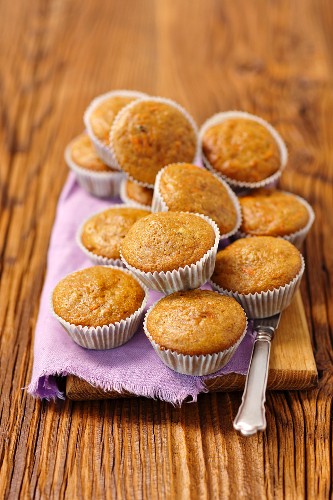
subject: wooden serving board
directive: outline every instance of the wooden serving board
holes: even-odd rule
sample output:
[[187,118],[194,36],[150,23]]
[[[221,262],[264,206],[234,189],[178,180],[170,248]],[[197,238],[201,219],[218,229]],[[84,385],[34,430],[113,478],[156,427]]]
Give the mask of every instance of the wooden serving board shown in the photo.
[[[272,344],[268,382],[268,390],[296,390],[307,389],[316,385],[318,375],[311,344],[310,337],[301,296],[298,291],[292,303],[282,314],[280,325]],[[91,385],[85,381],[74,376],[68,376],[66,383],[66,393],[68,398],[74,400],[112,399],[122,397],[132,397],[130,393],[107,392]],[[241,390],[244,386],[245,376],[237,374],[221,375],[206,381],[210,392]]]

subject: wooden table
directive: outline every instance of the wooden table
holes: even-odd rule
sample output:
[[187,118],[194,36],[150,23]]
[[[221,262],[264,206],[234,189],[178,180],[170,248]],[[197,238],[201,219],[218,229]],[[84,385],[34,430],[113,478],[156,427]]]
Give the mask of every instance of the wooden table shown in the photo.
[[[333,386],[332,349],[333,312],[332,303],[333,257],[333,140],[333,12],[331,1],[212,1],[208,0],[38,1],[1,1],[0,93],[1,109],[0,173],[1,189],[0,238],[1,259],[0,314],[0,394],[0,498],[168,498],[328,498],[332,493],[332,429],[331,418]],[[113,88],[134,88],[176,99],[192,113],[199,123],[218,110],[242,109],[259,114],[272,122],[287,141],[291,157],[281,185],[306,197],[315,207],[317,220],[304,249],[308,264],[302,290],[320,377],[319,388],[306,392],[276,392],[267,394],[268,431],[252,438],[243,438],[233,431],[232,422],[240,402],[240,393],[201,395],[197,404],[186,404],[180,409],[158,401],[137,399],[91,402],[35,402],[24,390],[31,376],[33,335],[46,266],[48,243],[58,196],[67,174],[62,153],[67,142],[82,129],[82,113],[93,96]]]

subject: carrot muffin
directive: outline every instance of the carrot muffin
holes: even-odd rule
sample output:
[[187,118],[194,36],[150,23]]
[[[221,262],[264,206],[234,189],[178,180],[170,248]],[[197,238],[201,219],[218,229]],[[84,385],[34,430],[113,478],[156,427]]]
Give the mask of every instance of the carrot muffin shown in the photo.
[[240,230],[245,234],[252,235],[286,236],[296,232],[302,229],[308,224],[310,216],[304,201],[291,193],[284,192],[272,189],[258,189],[245,196],[238,198],[242,209],[243,219]]
[[123,239],[136,221],[150,214],[149,211],[131,207],[120,206],[118,205],[105,210],[94,215],[85,222],[79,232],[79,240],[83,247],[95,256],[98,256],[107,259],[115,260],[120,259],[120,247]]
[[83,169],[96,172],[110,172],[115,170],[106,165],[97,155],[92,143],[88,135],[84,132],[78,136],[71,142],[70,149],[70,153],[72,161],[78,166]]
[[93,195],[99,197],[114,197],[119,195],[120,187],[122,181],[124,177],[123,173],[108,166],[100,159],[87,133],[83,133],[70,142],[65,151],[65,160],[68,166],[73,172],[77,181],[84,190]]
[[95,266],[72,273],[61,280],[56,286],[53,292],[52,300],[54,312],[63,320],[72,325],[78,325],[90,327],[94,327],[113,324],[129,317],[141,307],[145,297],[145,291],[135,278],[123,270],[101,266]]
[[167,294],[177,291],[198,288],[206,282],[213,273],[219,239],[219,231],[216,223],[204,215],[181,212],[160,212],[146,217],[135,223],[125,237],[121,246],[121,258],[124,264],[149,288]]
[[172,101],[158,98],[147,98],[133,103],[124,108],[119,114],[113,125],[110,136],[112,149],[118,164],[133,180],[143,183],[147,187],[153,187],[157,172],[166,165],[177,161],[182,162],[191,162],[195,159],[197,144],[197,136],[196,127],[192,119],[185,111]]
[[144,187],[137,183],[126,179],[124,179],[121,191],[121,196],[122,200],[126,203],[131,203],[143,206],[147,206],[150,207],[152,203],[153,195],[154,190],[150,188]]
[[176,292],[160,300],[153,308],[147,318],[146,326],[152,340],[157,343],[162,350],[169,349],[176,352],[189,355],[202,355],[211,354],[226,350],[236,343],[243,334],[246,326],[246,316],[244,311],[237,301],[231,298],[223,296],[213,291],[196,289],[196,290]]
[[280,149],[275,137],[270,132],[267,127],[255,120],[238,116],[233,118],[226,119],[219,122],[206,128],[202,137],[202,150],[205,158],[213,170],[232,180],[237,181],[251,183],[261,181],[269,177],[278,172],[281,167],[281,158]]
[[243,309],[234,298],[226,297],[211,291],[197,289],[189,291],[174,293],[160,300],[148,310],[144,323],[145,332],[157,354],[165,364],[175,371],[190,375],[206,375],[217,371],[227,364],[233,355],[246,332],[247,320]]
[[149,215],[137,221],[130,229],[122,241],[121,250],[121,255],[129,265],[145,272],[167,272],[196,263],[214,246],[216,236],[213,228],[205,219],[195,214],[176,212],[163,212]]
[[155,198],[158,206],[158,197],[162,200],[169,211],[185,211],[204,214],[214,220],[218,226],[221,235],[229,235],[236,231],[240,223],[240,211],[238,201],[236,197],[228,186],[222,181],[206,170],[192,164],[171,164],[164,168],[159,175],[157,181],[155,189]]
[[222,289],[243,294],[252,294],[264,292],[275,289],[288,284],[298,275],[302,268],[302,258],[300,252],[289,242],[281,238],[277,238],[269,236],[255,236],[257,237],[239,239],[224,249],[218,252],[216,260],[216,264],[214,272],[212,276],[212,282]]

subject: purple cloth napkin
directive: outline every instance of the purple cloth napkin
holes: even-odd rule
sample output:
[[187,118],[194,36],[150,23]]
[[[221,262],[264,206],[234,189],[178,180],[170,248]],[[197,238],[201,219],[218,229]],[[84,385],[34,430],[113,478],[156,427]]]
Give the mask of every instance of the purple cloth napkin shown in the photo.
[[[92,264],[77,246],[75,239],[77,229],[83,220],[93,213],[120,201],[101,200],[88,195],[78,186],[72,174],[70,174],[59,200],[56,218],[53,229],[49,248],[47,273],[41,298],[39,314],[35,334],[33,374],[27,391],[35,397],[50,399],[64,396],[57,386],[57,376],[74,375],[106,390],[127,391],[137,395],[160,399],[179,405],[186,399],[195,401],[199,393],[208,391],[205,385],[205,377],[197,377],[178,374],[165,366],[158,358],[141,328],[127,344],[112,350],[99,351],[87,350],[74,343],[50,312],[50,298],[52,290],[58,281],[67,274]],[[225,374],[233,372],[243,374],[247,371],[253,343],[253,335],[248,332],[231,361],[219,373]],[[162,295],[151,291],[148,303],[148,307]]]

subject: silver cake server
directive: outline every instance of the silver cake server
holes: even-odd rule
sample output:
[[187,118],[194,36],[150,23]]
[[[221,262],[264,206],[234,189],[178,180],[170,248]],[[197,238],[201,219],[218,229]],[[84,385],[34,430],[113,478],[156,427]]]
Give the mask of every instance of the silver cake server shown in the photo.
[[257,334],[254,344],[241,404],[233,424],[235,429],[241,432],[242,435],[247,436],[253,435],[258,431],[262,431],[266,429],[265,407],[266,393],[271,342],[275,332],[279,324],[281,312],[271,317],[254,320],[254,330]]

